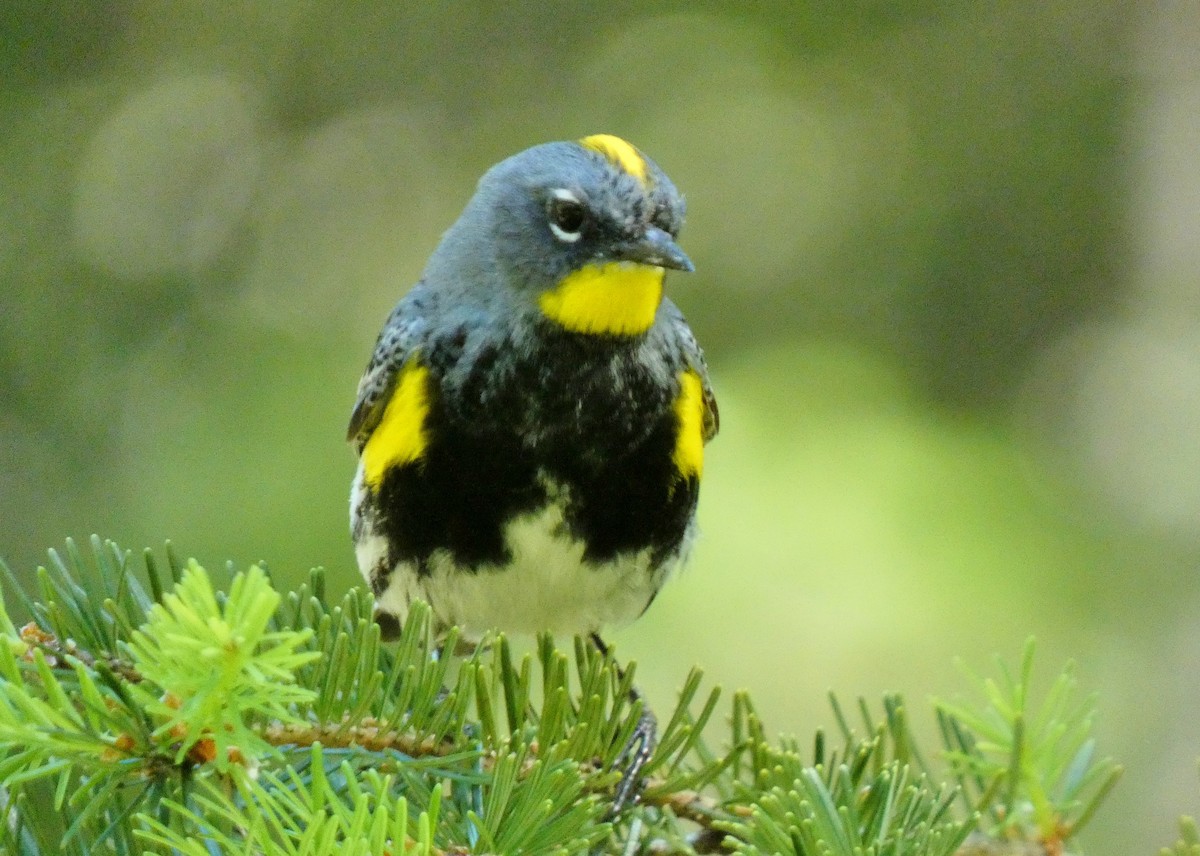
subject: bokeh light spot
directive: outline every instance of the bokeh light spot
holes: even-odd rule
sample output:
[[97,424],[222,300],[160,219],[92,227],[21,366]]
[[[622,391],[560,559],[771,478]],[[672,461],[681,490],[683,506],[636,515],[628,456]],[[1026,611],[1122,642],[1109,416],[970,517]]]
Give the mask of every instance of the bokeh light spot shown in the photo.
[[208,265],[226,245],[254,197],[263,159],[254,100],[243,86],[224,76],[183,76],[163,79],[134,94],[101,125],[90,143],[79,172],[74,212],[75,242],[79,252],[90,263],[131,281],[169,273],[195,274]]

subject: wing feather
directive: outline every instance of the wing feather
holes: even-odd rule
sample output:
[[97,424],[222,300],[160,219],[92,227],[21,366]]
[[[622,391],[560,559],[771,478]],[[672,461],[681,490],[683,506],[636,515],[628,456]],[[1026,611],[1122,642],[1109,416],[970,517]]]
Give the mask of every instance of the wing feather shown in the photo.
[[356,400],[348,423],[347,438],[360,453],[374,430],[379,423],[395,385],[400,369],[417,350],[427,327],[427,294],[418,287],[409,292],[396,306],[389,316],[377,340],[370,360],[358,384]]

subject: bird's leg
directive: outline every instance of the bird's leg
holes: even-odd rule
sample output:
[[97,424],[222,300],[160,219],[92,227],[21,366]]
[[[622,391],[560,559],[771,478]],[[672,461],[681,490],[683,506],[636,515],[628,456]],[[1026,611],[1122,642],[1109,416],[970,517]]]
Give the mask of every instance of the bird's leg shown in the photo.
[[[623,774],[616,790],[609,814],[616,817],[628,804],[636,803],[643,783],[641,771],[652,756],[657,743],[657,720],[644,697],[635,686],[630,686],[628,697],[631,703],[641,702],[641,713],[636,727],[614,763],[614,767],[623,767]],[[597,633],[591,633],[590,640],[603,657],[609,658],[609,649]],[[619,679],[624,680],[625,672],[618,663],[616,668]]]

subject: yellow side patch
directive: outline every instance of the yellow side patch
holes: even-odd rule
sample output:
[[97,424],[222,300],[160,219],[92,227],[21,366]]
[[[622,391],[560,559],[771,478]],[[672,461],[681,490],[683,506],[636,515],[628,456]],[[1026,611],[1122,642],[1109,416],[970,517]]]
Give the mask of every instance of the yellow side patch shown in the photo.
[[628,142],[616,136],[607,134],[590,135],[578,141],[580,145],[599,153],[631,175],[635,177],[645,185],[647,179],[647,168],[645,160],[638,150]]
[[678,430],[673,457],[675,465],[680,474],[685,477],[693,476],[700,478],[703,468],[703,450],[704,446],[703,431],[704,408],[702,383],[696,372],[689,370],[679,374],[680,391],[673,406],[678,422]]
[[402,368],[395,388],[379,423],[365,444],[362,454],[365,483],[372,488],[378,488],[386,471],[390,468],[418,460],[423,454],[428,444],[425,422],[429,408],[429,370],[413,360]]
[[581,333],[631,335],[643,333],[652,325],[662,297],[664,271],[661,267],[625,262],[611,262],[601,265],[588,265],[567,275],[555,288],[543,293],[538,300],[544,314],[568,330]]

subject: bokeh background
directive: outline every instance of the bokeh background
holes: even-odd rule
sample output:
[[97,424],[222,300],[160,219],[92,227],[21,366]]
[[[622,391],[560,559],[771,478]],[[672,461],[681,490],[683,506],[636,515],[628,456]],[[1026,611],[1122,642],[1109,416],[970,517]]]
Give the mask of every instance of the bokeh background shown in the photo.
[[773,730],[806,736],[830,720],[825,691],[877,700],[886,689],[904,692],[926,734],[925,698],[963,688],[953,657],[985,671],[994,652],[1014,661],[1027,634],[1038,636],[1043,677],[1076,658],[1083,689],[1100,693],[1100,750],[1124,760],[1129,772],[1084,843],[1091,854],[1151,853],[1174,838],[1177,814],[1200,811],[1200,577],[1200,4],[1080,0],[1056,2],[465,3],[8,0],[0,14],[0,555],[28,574],[64,536],[98,533],[137,548],[166,540],[211,565],[265,560],[284,582],[322,564],[342,588],[357,582],[345,522],[353,456],[342,439],[357,380],[380,324],[490,164],[533,143],[606,131],[628,137],[657,160],[687,194],[691,213],[682,240],[698,271],[667,283],[709,353],[723,432],[710,448],[701,511],[704,533],[690,565],[639,624],[613,636],[661,707],[696,662],[720,685],[750,689]]

